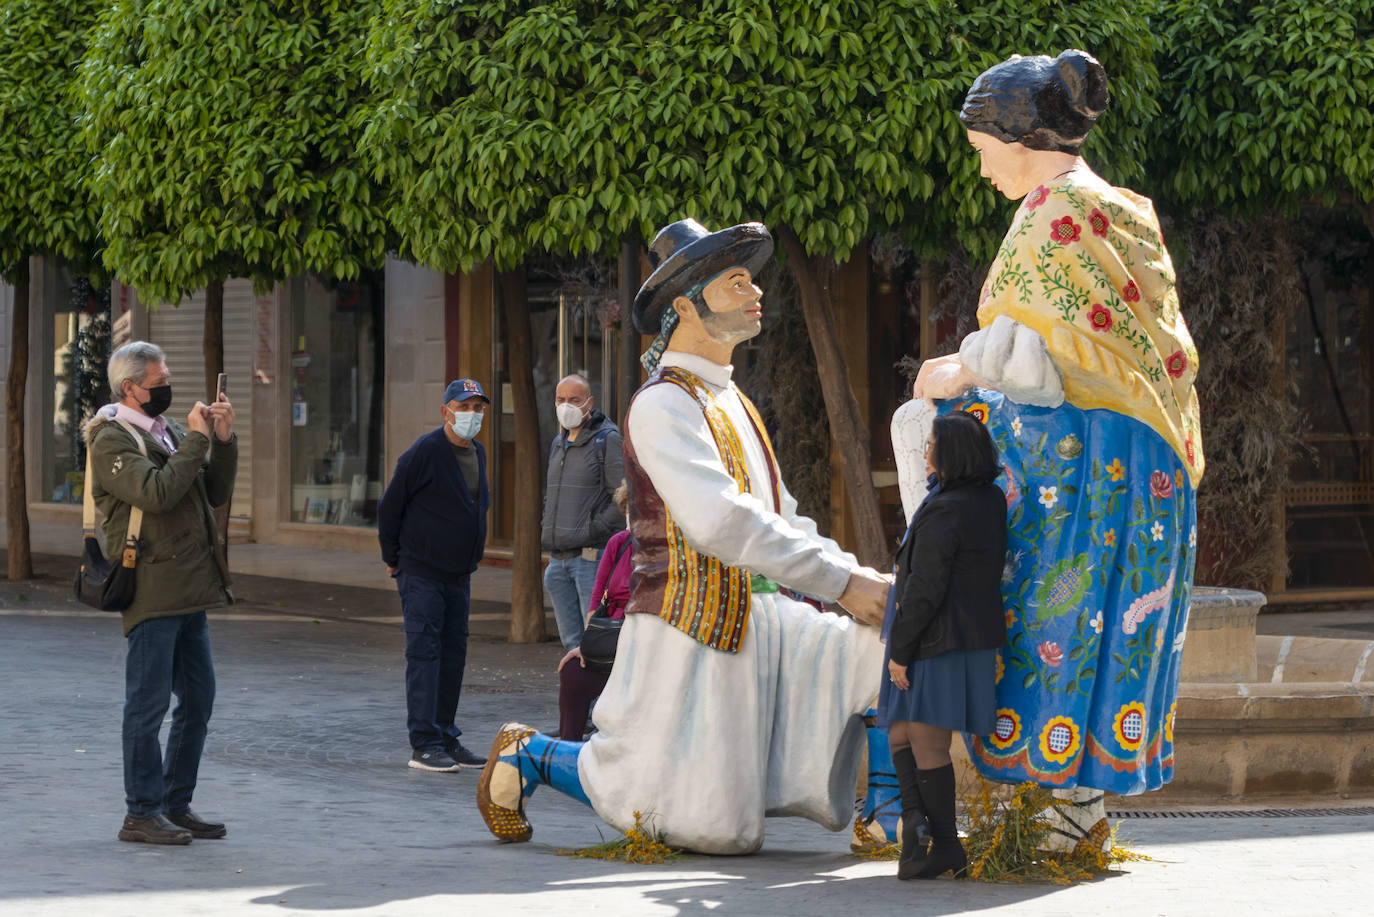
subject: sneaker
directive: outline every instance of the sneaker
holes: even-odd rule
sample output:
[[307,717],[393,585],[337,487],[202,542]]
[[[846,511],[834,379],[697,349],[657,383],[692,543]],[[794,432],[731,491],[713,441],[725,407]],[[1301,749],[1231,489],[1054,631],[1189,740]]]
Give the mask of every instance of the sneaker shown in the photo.
[[460,766],[466,768],[483,768],[488,760],[480,756],[465,747],[460,743],[455,741],[447,751],[448,756]]
[[443,772],[450,773],[459,771],[460,767],[458,762],[442,749],[438,748],[418,749],[414,751],[408,765],[410,768],[434,772]]

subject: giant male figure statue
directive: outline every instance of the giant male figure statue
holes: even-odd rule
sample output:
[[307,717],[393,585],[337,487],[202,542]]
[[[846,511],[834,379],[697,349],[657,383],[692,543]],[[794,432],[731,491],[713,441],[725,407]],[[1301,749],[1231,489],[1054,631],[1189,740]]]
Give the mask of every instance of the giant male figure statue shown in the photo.
[[[758,222],[710,232],[691,219],[665,227],[650,245],[652,273],[635,298],[634,321],[640,332],[658,335],[644,360],[652,376],[632,401],[625,424],[624,463],[631,496],[630,523],[635,545],[631,597],[614,667],[593,715],[598,731],[585,743],[558,741],[511,722],[501,729],[479,783],[478,805],[491,832],[503,840],[524,841],[532,834],[523,807],[537,784],[546,783],[590,804],[604,821],[625,832],[643,812],[670,845],[713,854],[748,854],[762,845],[765,816],[799,815],[839,831],[853,816],[853,792],[865,734],[862,716],[877,691],[882,655],[878,632],[889,581],[819,534],[784,486],[768,435],[754,408],[731,380],[733,348],[761,332],[762,294],[753,279],[772,256],[773,238]],[[858,620],[824,613],[783,593],[780,587],[844,605]]]

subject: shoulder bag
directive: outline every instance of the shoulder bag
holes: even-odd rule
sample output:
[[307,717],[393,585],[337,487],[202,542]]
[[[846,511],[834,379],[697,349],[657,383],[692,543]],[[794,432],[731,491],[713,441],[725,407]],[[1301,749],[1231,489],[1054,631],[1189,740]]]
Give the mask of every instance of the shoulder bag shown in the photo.
[[[131,505],[126,538],[119,565],[113,565],[105,557],[96,536],[91,449],[88,443],[83,491],[83,550],[81,564],[74,581],[75,595],[83,603],[103,611],[122,612],[134,601],[136,568],[143,510]],[[126,421],[115,417],[114,422],[120,424],[134,439],[142,454],[147,458],[147,448],[142,436]]]
[[608,574],[607,587],[603,592],[598,608],[589,618],[584,629],[580,650],[586,669],[599,673],[609,673],[612,668],[624,617],[616,619],[610,618],[609,603],[609,581],[619,566],[632,542],[632,538],[626,538],[622,543]]

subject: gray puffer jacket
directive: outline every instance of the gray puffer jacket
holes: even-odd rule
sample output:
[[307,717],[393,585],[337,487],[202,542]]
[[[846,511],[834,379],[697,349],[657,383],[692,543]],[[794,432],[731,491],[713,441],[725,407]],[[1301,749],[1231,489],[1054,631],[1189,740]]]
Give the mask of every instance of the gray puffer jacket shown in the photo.
[[541,538],[543,549],[551,551],[570,551],[590,547],[602,548],[613,535],[625,527],[623,515],[613,501],[613,494],[623,480],[623,438],[617,426],[599,411],[593,411],[575,439],[569,442],[566,431],[561,431],[551,445],[544,502]]
[[232,603],[229,575],[217,546],[217,531],[210,508],[229,501],[237,468],[237,438],[233,435],[228,443],[211,442],[204,434],[187,431],[169,418],[166,425],[177,448],[172,455],[152,436],[138,429],[147,450],[146,457],[124,427],[111,421],[113,407],[99,410],[86,427],[86,442],[91,455],[93,481],[86,482],[104,519],[105,545],[119,547],[125,542],[131,505],[144,511],[140,540],[142,544],[136,568],[134,601],[122,614],[125,636],[145,620],[188,613]]

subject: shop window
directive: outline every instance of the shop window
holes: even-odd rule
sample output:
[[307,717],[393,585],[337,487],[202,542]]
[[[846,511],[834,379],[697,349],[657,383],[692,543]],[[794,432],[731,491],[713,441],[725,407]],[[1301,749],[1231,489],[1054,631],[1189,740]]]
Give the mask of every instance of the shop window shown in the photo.
[[83,432],[85,422],[110,399],[106,372],[110,349],[110,299],[108,287],[94,287],[84,278],[73,278],[65,266],[45,265],[44,301],[48,339],[44,341],[44,372],[53,382],[45,387],[42,412],[45,449],[40,493],[47,502],[78,504],[82,503],[86,453]]
[[384,302],[383,275],[379,272],[366,274],[360,281],[326,285],[312,278],[300,278],[294,284],[292,299],[290,375],[291,459],[290,517],[293,522],[360,526],[375,525],[377,504],[382,492],[384,352]]
[[[527,270],[526,277],[533,346],[532,361],[542,472],[552,441],[562,431],[555,414],[556,385],[567,374],[580,373],[588,378],[596,407],[619,425],[615,400],[619,346],[617,288],[614,264],[594,258],[539,258]],[[499,284],[493,281],[492,296],[493,324],[496,334],[493,344],[493,407],[487,414],[495,446],[487,461],[494,501],[489,531],[493,543],[507,543],[513,536],[515,426],[513,422],[514,407],[508,363],[504,352],[508,335]]]

